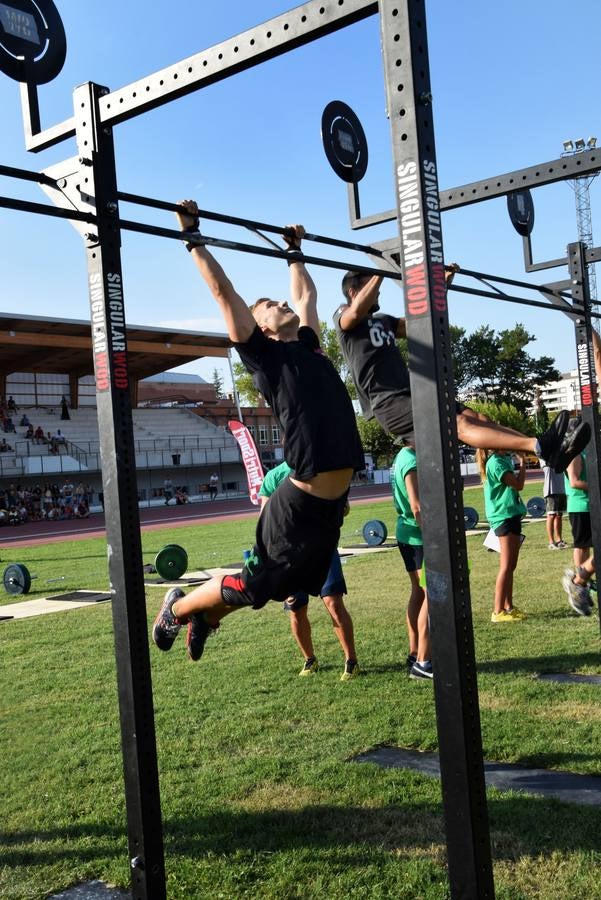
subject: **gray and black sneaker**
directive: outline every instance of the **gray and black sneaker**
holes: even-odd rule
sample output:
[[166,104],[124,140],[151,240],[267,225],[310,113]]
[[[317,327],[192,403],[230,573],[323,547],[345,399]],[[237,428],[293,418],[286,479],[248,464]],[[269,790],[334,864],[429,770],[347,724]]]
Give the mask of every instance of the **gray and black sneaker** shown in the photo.
[[589,423],[580,421],[575,427],[567,431],[564,437],[552,468],[559,474],[563,473],[567,468],[571,461],[583,451],[589,442],[591,437],[591,428]]
[[574,569],[566,569],[562,581],[562,585],[568,596],[568,601],[572,609],[581,616],[590,616],[592,605],[590,601],[590,595],[588,586],[576,584],[574,580],[575,574]]
[[167,651],[171,648],[182,626],[185,622],[177,618],[172,611],[173,604],[180,598],[185,596],[184,592],[179,588],[172,588],[166,594],[154,623],[152,633],[152,638],[155,644],[160,650]]
[[204,649],[207,638],[216,631],[219,625],[213,626],[207,623],[203,613],[197,613],[189,617],[186,639],[186,645],[188,657],[194,661],[199,660],[203,654]]
[[415,680],[432,680],[434,676],[432,665],[430,661],[425,661],[422,663],[416,661],[412,667],[409,674],[410,679]]
[[545,432],[538,436],[538,441],[540,448],[540,458],[544,460],[549,467],[554,468],[557,457],[559,454],[562,443],[567,430],[570,419],[568,410],[562,410],[557,416]]

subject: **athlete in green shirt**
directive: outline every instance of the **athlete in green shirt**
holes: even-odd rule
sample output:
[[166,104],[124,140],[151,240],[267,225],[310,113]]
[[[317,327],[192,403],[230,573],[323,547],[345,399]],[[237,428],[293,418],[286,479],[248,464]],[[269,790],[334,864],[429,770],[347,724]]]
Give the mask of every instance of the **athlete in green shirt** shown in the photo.
[[490,620],[494,623],[515,622],[524,619],[524,614],[513,605],[513,574],[516,568],[521,544],[521,518],[527,512],[518,492],[523,489],[525,478],[525,459],[523,455],[519,456],[520,464],[519,471],[515,473],[511,456],[505,453],[486,450],[477,450],[476,457],[484,487],[485,507],[487,519],[492,529],[499,540],[499,572],[497,576],[495,588],[494,609]]
[[393,464],[392,483],[393,499],[397,514],[396,539],[410,580],[411,590],[407,606],[406,623],[409,642],[409,654],[406,661],[411,679],[431,679],[433,675],[429,635],[429,624],[427,595],[420,583],[423,564],[423,543],[421,529],[421,516],[417,475],[416,453],[413,445],[406,445],[398,453]]

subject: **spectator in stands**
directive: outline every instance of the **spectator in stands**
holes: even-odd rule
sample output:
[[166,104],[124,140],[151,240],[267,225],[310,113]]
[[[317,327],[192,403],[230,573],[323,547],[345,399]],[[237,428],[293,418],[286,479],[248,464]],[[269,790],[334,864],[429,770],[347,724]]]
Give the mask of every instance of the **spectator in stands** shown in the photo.
[[210,500],[214,500],[218,493],[218,486],[219,478],[218,474],[215,472],[210,475],[209,484]]
[[71,502],[64,502],[60,508],[59,519],[64,520],[68,520],[74,518],[74,508]]
[[189,498],[187,493],[184,487],[176,487],[175,497],[177,505],[182,505],[188,502]]
[[85,498],[81,498],[76,504],[74,512],[74,517],[80,519],[89,517],[90,513],[89,506]]
[[173,498],[173,485],[171,479],[168,478],[164,480],[164,493],[165,505],[169,505],[170,500]]
[[104,494],[102,490],[98,492],[98,498],[101,505],[103,512],[104,510]]
[[34,432],[33,442],[37,444],[42,444],[46,443],[46,440],[43,429],[39,424]]
[[66,479],[61,489],[61,498],[65,504],[73,505],[74,485]]
[[66,442],[65,436],[62,433],[60,429],[57,429],[57,431],[55,435],[54,434],[54,439],[57,444],[65,444]]
[[7,442],[5,438],[0,439],[0,452],[7,452],[12,450],[13,449]]
[[47,512],[46,518],[51,521],[58,520],[61,512],[59,506],[53,503],[49,510]]
[[21,524],[21,520],[18,511],[14,505],[9,507],[8,514],[8,522],[9,526],[16,526]]
[[18,412],[18,408],[12,396],[9,396],[7,403],[7,411],[11,413],[15,413]]
[[16,433],[16,429],[11,417],[10,416],[5,418],[3,427],[5,433]]
[[45,514],[49,511],[53,504],[53,498],[51,486],[49,483],[45,483],[43,491],[43,510]]
[[7,508],[6,493],[4,490],[0,488],[0,510],[6,510]]
[[8,486],[6,498],[7,498],[7,506],[10,510],[10,507],[16,507],[17,501],[17,491],[15,485],[12,483]]
[[19,426],[26,427],[31,425],[30,420],[29,420],[27,415],[24,413],[21,418],[19,422]]
[[57,443],[55,438],[48,431],[47,439],[48,453],[54,455],[58,455],[60,451],[59,452],[59,447]]
[[34,431],[33,427],[30,423],[27,428],[27,430],[25,434],[25,438],[29,440],[32,440],[34,436]]
[[42,487],[37,483],[31,491],[31,518],[38,521],[42,516]]
[[61,399],[61,420],[69,420],[70,416],[67,401],[65,396],[63,395]]

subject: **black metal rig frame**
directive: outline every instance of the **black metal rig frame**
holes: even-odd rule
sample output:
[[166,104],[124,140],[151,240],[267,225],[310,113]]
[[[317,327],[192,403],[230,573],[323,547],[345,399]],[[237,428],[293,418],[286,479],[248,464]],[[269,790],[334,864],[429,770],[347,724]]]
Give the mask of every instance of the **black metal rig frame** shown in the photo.
[[[378,13],[380,20],[396,185],[396,210],[361,219],[357,184],[349,186],[350,217],[355,228],[397,220],[400,235],[382,244],[359,245],[311,234],[312,240],[367,253],[377,260],[378,270],[305,255],[307,263],[374,272],[403,281],[418,456],[433,647],[437,665],[435,691],[450,887],[453,898],[494,897],[460,476],[457,442],[440,211],[601,169],[601,154],[593,151],[441,192],[438,186],[424,0],[311,0],[307,3],[115,92],[90,82],[74,90],[74,117],[43,130],[35,84],[20,85],[27,148],[35,153],[75,136],[79,155],[40,173],[2,167],[0,174],[38,182],[59,208],[0,197],[2,207],[67,218],[82,232],[86,246],[113,613],[133,897],[158,900],[166,896],[162,830],[137,493],[120,250],[122,228],[182,241],[181,232],[120,219],[119,201],[172,210],[173,204],[123,193],[118,190],[112,129],[115,125]],[[491,291],[455,286],[456,290],[562,311],[575,321],[583,410],[594,428],[588,463],[595,552],[600,558],[601,508],[599,502],[598,419],[586,264],[601,259],[600,249],[571,243],[566,258],[532,266],[531,270],[569,262],[570,281],[538,286],[475,272],[464,272],[491,287]],[[268,237],[269,248],[204,237],[198,242],[274,257],[286,255]],[[282,233],[279,227],[203,212],[201,216],[242,225],[262,237],[261,230]],[[530,300],[507,293],[488,282],[539,291],[544,299]]]

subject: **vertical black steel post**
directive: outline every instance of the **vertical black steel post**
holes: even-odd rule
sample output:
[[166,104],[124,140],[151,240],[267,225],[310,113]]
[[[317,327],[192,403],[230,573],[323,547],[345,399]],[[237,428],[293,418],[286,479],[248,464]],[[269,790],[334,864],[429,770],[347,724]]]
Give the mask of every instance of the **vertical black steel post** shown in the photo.
[[454,385],[450,347],[438,183],[434,137],[424,0],[380,0],[381,28],[388,107],[391,126],[407,330],[427,583],[435,673],[434,684],[451,895],[455,898],[491,898],[494,893],[480,725],[460,470],[458,461]]
[[132,877],[132,892],[135,900],[163,900],[166,896],[160,802],[139,515],[120,249],[115,161],[112,128],[101,125],[97,102],[107,90],[89,82],[74,90],[74,103],[81,168],[80,191],[95,201],[98,218],[97,234],[88,235],[87,244],[90,307],[110,581],[111,590],[128,828],[129,854]]
[[[573,300],[581,315],[575,322],[575,331],[580,393],[583,420],[590,424],[592,433],[591,440],[586,449],[586,459],[587,477],[594,555],[596,560],[601,558],[601,493],[600,426],[598,386],[594,361],[593,331],[591,317],[591,304],[588,273],[585,256],[586,248],[583,242],[568,244],[568,258]],[[601,609],[599,609],[600,625],[601,629]]]

